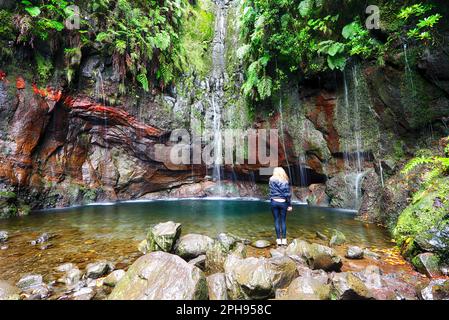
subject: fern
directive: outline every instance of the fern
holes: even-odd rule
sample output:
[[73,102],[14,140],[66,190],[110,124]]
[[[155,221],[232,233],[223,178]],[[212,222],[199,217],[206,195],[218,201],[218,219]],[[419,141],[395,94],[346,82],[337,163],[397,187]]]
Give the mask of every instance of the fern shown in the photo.
[[141,85],[144,90],[144,91],[148,92],[149,90],[149,85],[148,80],[146,74],[142,72],[136,77],[137,80]]

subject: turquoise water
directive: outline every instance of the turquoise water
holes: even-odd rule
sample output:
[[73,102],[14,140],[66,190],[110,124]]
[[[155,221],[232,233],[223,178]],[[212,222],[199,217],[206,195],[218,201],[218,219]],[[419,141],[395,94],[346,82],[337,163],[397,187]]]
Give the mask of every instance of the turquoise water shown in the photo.
[[[150,225],[171,220],[182,224],[182,234],[199,233],[213,237],[221,232],[229,232],[251,240],[262,239],[275,241],[273,221],[269,202],[234,200],[178,200],[168,201],[134,202],[111,205],[95,205],[58,210],[52,210],[35,213],[29,216],[0,221],[0,230],[7,230],[10,234],[8,249],[0,251],[0,279],[17,278],[19,274],[34,272],[46,274],[61,263],[72,262],[82,265],[100,259],[107,259],[126,266],[139,254],[136,249],[139,241],[145,238],[146,232]],[[345,234],[350,243],[365,247],[391,247],[390,237],[384,229],[355,220],[352,212],[295,205],[293,212],[288,214],[287,225],[289,238],[301,238],[312,241],[316,239],[316,230],[330,236],[332,229],[337,229]],[[30,242],[44,232],[56,235],[50,242],[54,245],[45,251],[30,245]]]

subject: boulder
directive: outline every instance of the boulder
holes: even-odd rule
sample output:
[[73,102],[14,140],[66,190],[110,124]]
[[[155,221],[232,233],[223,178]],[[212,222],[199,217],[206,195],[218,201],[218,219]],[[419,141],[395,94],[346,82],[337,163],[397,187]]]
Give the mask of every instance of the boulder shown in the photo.
[[342,262],[340,257],[339,257],[334,249],[321,245],[315,243],[311,244],[302,240],[296,239],[288,246],[286,251],[288,256],[297,256],[306,260],[307,263],[310,268],[315,270],[320,269],[327,271],[339,271],[342,266]]
[[42,275],[37,274],[33,275],[27,275],[21,278],[15,285],[23,291],[27,291],[34,288],[41,286],[43,283],[43,279]]
[[373,298],[371,292],[360,278],[350,272],[346,272],[344,273],[333,273],[331,277],[332,283],[334,288],[333,293],[334,298],[338,300],[365,300]]
[[205,276],[201,270],[175,255],[159,251],[150,253],[143,256],[138,259],[132,264],[127,272],[114,288],[108,299],[113,300],[200,300],[207,299],[207,285]]
[[449,223],[444,226],[439,226],[418,234],[416,238],[415,237],[415,242],[422,250],[438,254],[442,256],[449,256]]
[[331,292],[332,288],[327,274],[323,271],[320,272],[314,271],[302,275],[294,280],[290,285],[285,293],[282,297],[283,300],[329,300],[331,296]]
[[168,222],[162,223],[152,226],[148,232],[147,237],[147,252],[159,251],[168,252],[172,252],[175,244],[179,237],[181,233],[181,224],[170,221]]
[[0,231],[0,243],[3,243],[7,241],[9,236],[8,232],[6,231]]
[[[242,257],[246,256],[246,251],[244,246],[242,243],[238,243],[238,239],[233,236],[228,234],[222,233],[217,236],[213,244],[206,252],[206,270],[210,273],[217,273],[224,272],[224,264],[229,254],[234,250],[238,251],[238,255]],[[237,254],[235,251],[234,254]]]
[[214,240],[207,236],[196,234],[188,234],[181,237],[177,243],[175,247],[175,253],[181,257],[186,260],[195,258],[201,255],[205,255],[207,250],[213,246]]
[[364,254],[363,250],[359,247],[355,246],[350,246],[347,250],[345,257],[349,259],[363,259]]
[[18,300],[19,298],[20,291],[19,289],[8,282],[0,280],[0,300]]
[[226,278],[224,273],[217,273],[207,277],[207,283],[209,295],[209,300],[228,300],[227,288],[226,283]]
[[265,240],[256,240],[258,241],[254,241],[251,245],[256,248],[261,249],[267,248],[271,246],[271,243],[269,241]]
[[121,280],[126,273],[124,270],[118,269],[120,270],[115,270],[106,277],[104,278],[103,283],[105,285],[111,287],[115,287],[117,283]]
[[435,280],[432,280],[427,287],[426,287],[421,291],[421,295],[422,299],[427,300],[448,300],[449,298],[449,280],[445,279],[439,279]]
[[67,285],[68,286],[73,286],[77,284],[81,279],[82,275],[82,273],[79,269],[75,267],[67,271],[64,276],[60,279],[58,281]]
[[329,242],[330,246],[338,246],[343,244],[346,243],[346,239],[345,235],[341,232],[335,229],[336,230],[333,230],[331,238]]
[[269,259],[252,257],[244,259],[231,253],[227,258],[224,266],[229,297],[234,300],[265,299],[274,297],[277,289],[284,288],[288,286],[294,278],[298,277],[298,272],[294,261],[288,257],[272,258]]
[[442,275],[440,268],[440,260],[438,256],[432,253],[422,253],[413,258],[412,261],[413,266],[421,273],[425,274],[429,277],[434,278],[432,277],[437,277]]
[[92,279],[97,279],[114,270],[114,267],[112,263],[104,261],[100,261],[100,262],[91,263],[86,266],[86,277]]

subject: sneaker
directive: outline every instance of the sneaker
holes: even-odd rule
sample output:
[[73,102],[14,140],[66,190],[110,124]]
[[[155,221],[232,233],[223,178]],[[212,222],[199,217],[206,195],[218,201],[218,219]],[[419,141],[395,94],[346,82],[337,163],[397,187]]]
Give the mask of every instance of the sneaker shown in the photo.
[[276,240],[277,246],[281,246],[282,244],[282,240],[280,239],[278,239]]
[[282,239],[281,243],[283,246],[287,246],[287,239]]

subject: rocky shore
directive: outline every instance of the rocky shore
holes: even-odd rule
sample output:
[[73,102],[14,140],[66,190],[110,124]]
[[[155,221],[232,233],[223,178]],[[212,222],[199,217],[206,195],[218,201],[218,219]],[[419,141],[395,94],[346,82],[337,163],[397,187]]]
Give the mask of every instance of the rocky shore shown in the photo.
[[[265,240],[251,241],[224,232],[213,238],[198,234],[182,234],[181,224],[170,221],[151,226],[144,240],[138,245],[139,257],[127,266],[117,266],[107,260],[88,263],[83,269],[73,263],[63,263],[55,269],[60,278],[49,282],[45,281],[46,275],[28,274],[15,283],[0,280],[0,299],[5,300],[104,300],[263,300],[267,299],[288,300],[438,300],[449,298],[449,280],[440,273],[434,274],[428,270],[418,269],[426,275],[411,270],[405,273],[404,269],[391,270],[381,265],[384,257],[372,251],[352,245],[342,232],[335,230],[330,239],[317,231],[317,241],[312,243],[299,239],[292,240],[288,246],[277,248]],[[8,233],[2,230],[0,237],[1,246],[8,244]],[[34,245],[46,244],[51,235],[43,234]],[[421,263],[426,266],[424,256]]]

